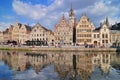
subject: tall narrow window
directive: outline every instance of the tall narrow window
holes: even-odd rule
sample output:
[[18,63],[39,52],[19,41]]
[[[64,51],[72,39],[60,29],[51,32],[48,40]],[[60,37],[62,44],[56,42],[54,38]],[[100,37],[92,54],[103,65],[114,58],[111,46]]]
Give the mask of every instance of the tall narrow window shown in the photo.
[[108,34],[106,34],[106,38],[108,38]]
[[106,43],[108,43],[108,40],[106,40]]
[[97,34],[97,38],[99,38],[99,34]]
[[104,34],[102,34],[102,38],[104,38]]
[[102,40],[102,43],[104,43],[104,40]]
[[94,38],[96,38],[96,34],[94,34]]

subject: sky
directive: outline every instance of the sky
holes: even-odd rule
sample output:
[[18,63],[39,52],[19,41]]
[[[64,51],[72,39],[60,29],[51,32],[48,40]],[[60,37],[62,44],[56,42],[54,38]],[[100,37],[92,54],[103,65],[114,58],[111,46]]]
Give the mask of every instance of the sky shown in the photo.
[[107,16],[111,25],[120,22],[120,0],[1,0],[0,3],[0,31],[2,31],[9,27],[10,23],[11,25],[15,25],[14,24],[17,19],[19,23],[23,23],[32,26],[39,22],[41,25],[51,30],[54,30],[54,26],[60,21],[58,20],[62,17],[63,13],[67,19],[68,21],[69,19],[69,13],[72,3],[72,6],[74,10],[76,19],[77,19],[77,23],[79,21],[82,14],[85,13],[86,13],[86,15],[95,26],[95,27],[99,27],[99,24],[104,21]]

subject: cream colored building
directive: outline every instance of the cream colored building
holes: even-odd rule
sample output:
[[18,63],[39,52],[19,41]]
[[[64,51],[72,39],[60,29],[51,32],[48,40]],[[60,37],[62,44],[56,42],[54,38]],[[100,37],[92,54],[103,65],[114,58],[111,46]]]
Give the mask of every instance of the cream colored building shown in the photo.
[[120,31],[116,30],[110,30],[110,39],[113,46],[120,46]]
[[50,36],[52,32],[53,31],[49,30],[42,26],[38,23],[36,24],[32,27],[32,31],[30,32],[29,39],[30,41],[34,40],[35,41],[39,40],[40,41],[44,41],[48,43],[48,45],[51,41],[50,38],[51,40]]
[[19,42],[19,27],[22,25],[17,22],[19,21],[16,21],[13,27],[12,34],[12,40],[18,42]]
[[63,16],[65,15],[63,15],[60,20],[59,23],[55,25],[54,29],[55,43],[55,44],[59,44],[68,45],[72,44],[73,38],[73,29],[70,25],[69,27],[69,24],[65,17]]
[[29,34],[31,31],[31,27],[27,25],[23,24],[22,24],[19,29],[19,43],[21,44],[25,44],[26,42],[25,41],[29,40]]
[[3,32],[3,42],[5,42],[5,43],[9,41],[7,40],[11,41],[12,39],[12,33],[13,25],[10,25],[9,28],[8,28],[4,31]]
[[76,27],[76,44],[80,45],[89,44],[93,44],[92,41],[92,35],[93,31],[95,28],[95,27],[91,21],[90,21],[88,17],[87,19],[87,17],[84,13],[81,18]]
[[104,23],[103,22],[100,32],[100,44],[104,46],[109,46],[110,44],[110,32],[108,26]]
[[9,29],[8,28],[4,31],[3,32],[3,37],[5,44],[9,39]]
[[99,46],[104,47],[110,47],[108,46],[112,45],[110,41],[110,27],[107,17],[106,19],[102,24],[101,22],[100,27],[96,28],[93,32],[93,42],[91,42],[95,45],[93,46],[97,46],[101,47]]
[[11,42],[12,38],[12,35],[13,25],[10,25],[8,35],[9,35],[9,39]]
[[0,45],[3,41],[4,43],[3,33],[4,32],[0,31]]
[[50,30],[50,35],[48,41],[49,45],[53,46],[54,44],[55,46],[55,40],[54,42],[55,37],[53,32],[51,31]]
[[84,13],[81,18],[76,27],[76,44],[83,45],[87,44],[88,45],[93,45],[95,47],[108,47],[112,45],[110,41],[110,27],[109,22],[107,17],[106,19],[102,24],[101,22],[100,27],[96,28],[95,27],[91,21],[90,23],[90,21],[86,16]]

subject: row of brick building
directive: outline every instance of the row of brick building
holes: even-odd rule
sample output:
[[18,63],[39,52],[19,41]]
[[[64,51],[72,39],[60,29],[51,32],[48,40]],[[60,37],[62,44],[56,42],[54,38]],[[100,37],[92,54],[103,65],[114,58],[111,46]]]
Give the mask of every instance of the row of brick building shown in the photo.
[[110,46],[114,44],[115,45],[119,46],[120,38],[120,32],[118,28],[119,28],[119,25],[113,25],[113,26],[109,24],[109,22],[108,18],[102,23],[100,23],[100,27],[97,27],[97,29],[94,25],[86,15],[87,14],[82,14],[82,15],[79,21],[77,23],[74,11],[72,7],[71,8],[69,12],[69,20],[68,22],[64,15],[62,15],[62,16],[57,24],[55,25],[53,33],[51,30],[50,30],[44,27],[38,23],[37,23],[32,27],[28,25],[19,23],[18,22],[17,20],[14,25],[10,25],[5,31],[1,32],[0,33],[0,42],[7,42],[8,40],[13,41],[13,40],[21,44],[26,44],[24,43],[28,40],[32,41],[32,40],[36,41],[37,40],[42,41],[46,41],[49,45],[52,44],[72,45],[86,45],[103,46]]

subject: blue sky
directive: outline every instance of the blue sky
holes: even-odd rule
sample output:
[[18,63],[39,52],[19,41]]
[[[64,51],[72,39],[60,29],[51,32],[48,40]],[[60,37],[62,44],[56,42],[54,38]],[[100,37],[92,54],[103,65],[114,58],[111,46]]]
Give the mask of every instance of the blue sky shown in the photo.
[[16,18],[19,22],[20,23],[28,24],[32,26],[33,25],[38,22],[43,26],[47,28],[52,30],[54,29],[54,25],[58,23],[59,20],[63,13],[68,20],[68,13],[70,9],[71,3],[72,3],[75,13],[77,21],[79,21],[80,17],[81,17],[82,13],[86,13],[86,14],[89,19],[90,17],[91,23],[92,21],[96,28],[97,27],[99,26],[100,22],[103,22],[107,16],[109,18],[110,24],[113,24],[117,22],[120,22],[120,0],[2,0],[0,3],[0,31],[5,30],[10,24],[14,24],[16,20]]

